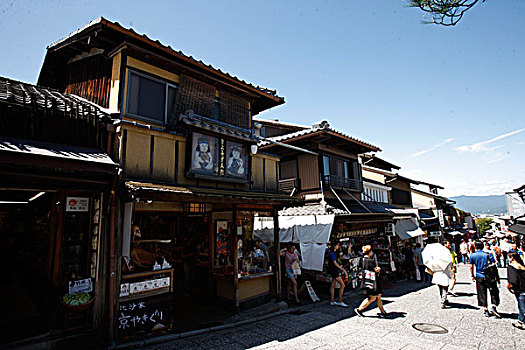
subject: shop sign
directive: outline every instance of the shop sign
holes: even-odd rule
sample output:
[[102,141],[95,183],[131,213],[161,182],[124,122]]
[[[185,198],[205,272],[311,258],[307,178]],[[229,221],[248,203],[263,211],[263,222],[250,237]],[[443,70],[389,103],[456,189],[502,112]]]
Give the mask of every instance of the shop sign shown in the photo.
[[428,235],[430,237],[437,237],[441,236],[441,231],[430,231]]
[[342,238],[358,236],[362,236],[369,235],[377,233],[378,229],[376,228],[370,228],[368,229],[364,229],[351,231],[341,232],[337,233],[337,238]]
[[119,337],[123,340],[128,338],[139,332],[146,335],[156,331],[167,330],[172,322],[172,298],[169,293],[164,295],[141,299],[121,302],[119,306],[118,319],[118,323]]
[[441,227],[444,227],[445,225],[443,211],[444,210],[440,209],[438,211],[439,222]]
[[88,212],[89,210],[89,198],[83,197],[67,197],[66,200],[66,211],[69,212]]
[[91,278],[80,280],[74,281],[70,281],[69,284],[69,294],[73,294],[83,292],[91,292],[93,291],[93,287]]

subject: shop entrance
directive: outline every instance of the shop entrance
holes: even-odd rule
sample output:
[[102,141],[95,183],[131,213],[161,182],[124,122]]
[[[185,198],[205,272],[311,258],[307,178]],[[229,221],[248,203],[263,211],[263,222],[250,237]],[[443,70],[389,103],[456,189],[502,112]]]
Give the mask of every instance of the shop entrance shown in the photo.
[[[140,248],[152,254],[161,266],[164,259],[173,269],[173,276],[171,298],[173,306],[173,327],[175,331],[183,331],[200,328],[207,325],[211,325],[219,319],[224,318],[225,312],[229,313],[231,309],[217,304],[215,298],[215,286],[211,271],[211,260],[210,223],[211,217],[209,213],[193,213],[146,211],[136,210],[133,215],[132,231],[137,227],[141,230]],[[131,253],[133,257],[133,248]]]
[[54,193],[34,191],[12,190],[0,190],[0,273],[2,280],[0,287],[0,327],[3,335],[0,339],[0,344],[35,336],[48,332],[51,327],[51,267],[52,260],[50,246],[52,239],[51,228],[54,223],[55,210],[52,210]]

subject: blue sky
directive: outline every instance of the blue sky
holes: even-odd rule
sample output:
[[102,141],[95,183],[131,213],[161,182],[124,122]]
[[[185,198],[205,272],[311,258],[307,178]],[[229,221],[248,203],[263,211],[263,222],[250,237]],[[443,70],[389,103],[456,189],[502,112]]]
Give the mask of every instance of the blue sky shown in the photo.
[[378,155],[402,167],[400,174],[444,186],[443,194],[450,196],[502,194],[525,183],[525,103],[525,0],[489,0],[473,8],[455,28],[421,24],[423,13],[416,9],[405,7],[406,2],[401,0],[289,1],[196,1],[125,1],[7,1],[0,2],[0,49],[1,75],[35,84],[43,59],[46,46],[100,16],[136,30],[252,83],[275,89],[287,100],[284,105],[262,113],[260,117],[305,124],[327,119],[332,126],[348,134],[378,146],[383,150]]

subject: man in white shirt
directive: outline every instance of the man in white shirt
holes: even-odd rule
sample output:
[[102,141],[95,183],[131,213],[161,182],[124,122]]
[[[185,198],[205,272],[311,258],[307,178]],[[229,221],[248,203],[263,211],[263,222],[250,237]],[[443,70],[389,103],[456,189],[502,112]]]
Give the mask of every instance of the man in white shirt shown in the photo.
[[507,267],[507,257],[508,253],[511,248],[511,245],[508,239],[509,238],[504,238],[500,243],[500,248],[502,252],[503,262],[503,267]]
[[460,252],[463,264],[467,264],[468,262],[468,245],[466,241],[464,240],[463,239],[460,245]]

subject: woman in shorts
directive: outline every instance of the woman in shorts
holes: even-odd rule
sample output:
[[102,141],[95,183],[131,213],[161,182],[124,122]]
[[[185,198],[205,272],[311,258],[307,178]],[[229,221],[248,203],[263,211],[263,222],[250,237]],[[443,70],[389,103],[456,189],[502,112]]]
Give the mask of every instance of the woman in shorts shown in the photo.
[[297,282],[297,277],[293,271],[292,266],[295,262],[299,262],[299,257],[293,244],[290,244],[287,249],[286,249],[281,252],[281,256],[284,256],[285,260],[285,270],[288,281],[287,290],[287,301],[291,303],[290,297],[290,293],[292,289],[295,297],[295,303],[300,305],[300,301],[298,297]]
[[[335,306],[348,307],[348,305],[343,302],[342,298],[345,286],[345,285],[341,276],[344,274],[347,274],[343,268],[337,261],[337,256],[341,245],[337,242],[332,244],[329,254],[328,265],[328,272],[332,278],[332,283],[330,289],[331,305]],[[337,303],[334,298],[336,282],[339,284],[339,297]]]

